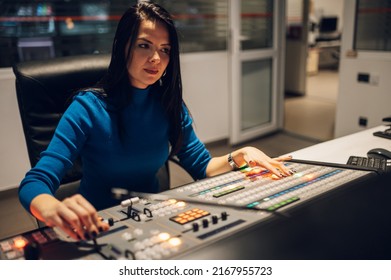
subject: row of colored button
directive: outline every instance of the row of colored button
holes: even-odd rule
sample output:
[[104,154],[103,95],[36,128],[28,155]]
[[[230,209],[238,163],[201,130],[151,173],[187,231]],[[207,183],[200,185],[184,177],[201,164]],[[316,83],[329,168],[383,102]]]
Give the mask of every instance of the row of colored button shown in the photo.
[[238,186],[236,187],[222,191],[222,192],[214,194],[213,197],[218,198],[222,196],[230,194],[237,191],[241,190],[245,188],[244,186]]
[[290,198],[286,200],[282,201],[267,208],[268,211],[274,211],[282,207],[297,201],[301,199],[298,197],[293,197],[291,198]]
[[196,208],[195,208],[179,214],[170,218],[170,220],[171,220],[179,224],[183,225],[185,224],[204,217],[210,215],[210,213],[204,210]]
[[247,208],[252,208],[263,202],[265,202],[274,199],[278,197],[297,190],[301,188],[306,187],[310,185],[320,181],[326,179],[339,173],[343,171],[338,169],[337,170],[327,173],[319,177],[313,179],[307,182],[302,183],[295,186],[269,196],[264,198],[260,201],[256,201],[246,205]]
[[200,196],[216,191],[224,188],[231,185],[235,184],[244,180],[245,179],[241,178],[236,180],[235,180],[221,184],[217,185],[218,186],[211,187],[207,189],[189,195],[189,197],[195,197]]

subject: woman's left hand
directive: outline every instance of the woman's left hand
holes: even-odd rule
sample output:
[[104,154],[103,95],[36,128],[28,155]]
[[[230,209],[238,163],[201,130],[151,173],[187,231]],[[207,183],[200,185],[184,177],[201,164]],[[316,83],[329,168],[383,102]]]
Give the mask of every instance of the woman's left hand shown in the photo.
[[253,147],[245,147],[231,153],[233,159],[238,166],[242,166],[246,165],[250,167],[260,166],[270,171],[274,174],[279,177],[291,176],[294,172],[290,169],[285,166],[284,162],[289,160],[293,157],[289,156],[284,156],[273,158],[271,158],[265,154],[265,153],[258,149]]
[[[280,178],[292,175],[295,172],[290,169],[284,165],[284,162],[291,159],[291,156],[284,156],[273,158],[271,158],[264,153],[260,150],[254,147],[246,147],[233,151],[231,154],[232,159],[238,167],[242,167],[246,166],[253,167],[258,166],[267,170],[268,170]],[[213,157],[208,164],[206,171],[207,178],[213,176],[232,170],[232,168],[228,160],[228,155],[217,157]]]

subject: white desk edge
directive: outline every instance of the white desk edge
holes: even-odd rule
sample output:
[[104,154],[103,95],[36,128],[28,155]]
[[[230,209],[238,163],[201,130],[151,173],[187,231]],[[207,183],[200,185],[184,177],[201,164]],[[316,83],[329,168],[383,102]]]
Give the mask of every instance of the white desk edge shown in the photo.
[[349,135],[327,141],[299,150],[286,154],[291,155],[295,159],[336,163],[345,164],[351,155],[366,157],[368,151],[374,148],[383,148],[391,151],[391,139],[382,138],[373,135],[374,132],[379,131],[383,131],[389,127],[385,125],[382,125]]

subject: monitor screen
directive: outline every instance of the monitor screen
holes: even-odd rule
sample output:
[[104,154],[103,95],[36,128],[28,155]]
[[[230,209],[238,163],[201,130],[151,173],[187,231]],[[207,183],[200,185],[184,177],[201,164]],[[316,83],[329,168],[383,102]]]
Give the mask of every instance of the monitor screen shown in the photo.
[[319,32],[324,33],[329,32],[333,32],[337,31],[338,19],[338,17],[334,16],[332,17],[322,17],[320,21],[319,30]]

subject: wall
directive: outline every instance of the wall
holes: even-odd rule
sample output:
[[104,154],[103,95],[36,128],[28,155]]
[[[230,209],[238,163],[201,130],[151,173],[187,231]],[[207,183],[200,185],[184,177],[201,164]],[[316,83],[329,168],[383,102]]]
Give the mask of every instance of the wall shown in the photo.
[[29,163],[25,142],[20,119],[15,92],[15,78],[10,68],[0,69],[0,129],[1,133],[0,146],[0,190],[12,188],[18,183],[28,169]]
[[[335,138],[382,124],[382,118],[391,115],[391,96],[390,92],[391,84],[391,56],[390,52],[366,52],[360,51],[353,57],[348,55],[351,51],[353,44],[353,39],[355,4],[355,0],[345,0],[344,15],[344,25],[341,52],[340,72],[339,81],[339,93],[338,97],[336,119]],[[368,73],[378,78],[378,85],[358,82],[357,76],[359,72]],[[367,126],[359,126],[359,117],[365,117],[368,121]]]
[[306,91],[306,72],[307,50],[307,45],[306,41],[300,40],[296,40],[286,39],[285,60],[285,79],[284,84],[285,88],[285,92],[302,95],[305,95]]
[[[391,58],[371,58],[369,57],[345,58],[341,61],[340,72],[340,82],[337,106],[335,136],[339,137],[382,124],[382,117],[391,116],[391,94],[390,96],[391,81],[390,77],[391,71]],[[357,75],[361,72],[377,76],[380,79],[378,85],[374,85],[363,83],[357,81]],[[359,117],[367,118],[367,126],[359,126]]]
[[[308,0],[288,0],[287,3],[286,15],[287,31],[287,36],[285,48],[285,69],[284,88],[285,92],[294,94],[305,95],[306,91],[306,71],[308,26],[303,24],[303,23],[308,21],[308,17],[307,13],[308,9]],[[295,33],[290,31],[293,26],[297,28]]]
[[195,129],[199,138],[205,142],[210,142],[227,138],[229,137],[229,100],[228,77],[229,73],[228,60],[228,52],[212,52],[210,53],[184,54],[181,58],[181,66],[185,101],[189,107],[194,118]]
[[[228,109],[228,65],[227,52],[212,52],[214,53],[191,54],[184,54],[181,58],[182,75],[184,88],[184,98],[195,120],[195,127],[197,134],[202,141],[209,142],[228,138]],[[11,68],[2,68],[0,72],[0,130],[2,134],[0,141],[0,191],[17,187],[30,167],[22,128],[17,103],[15,89],[15,78]]]

